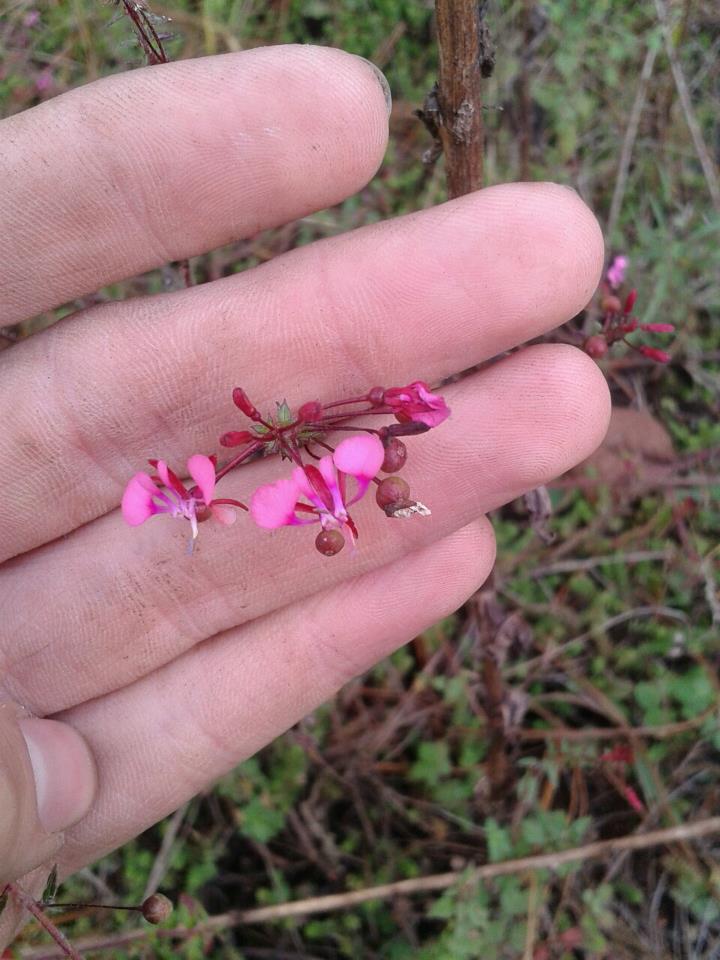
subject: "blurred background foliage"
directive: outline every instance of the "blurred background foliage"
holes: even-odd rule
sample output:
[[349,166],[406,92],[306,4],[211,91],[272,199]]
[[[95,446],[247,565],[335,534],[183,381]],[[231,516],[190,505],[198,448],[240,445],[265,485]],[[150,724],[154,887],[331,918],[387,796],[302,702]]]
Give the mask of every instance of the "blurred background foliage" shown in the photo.
[[[608,253],[627,253],[641,320],[676,323],[671,364],[661,368],[634,354],[614,354],[603,362],[617,410],[603,451],[551,490],[553,543],[544,543],[517,502],[496,513],[499,559],[492,582],[465,608],[428,631],[173,816],[64,885],[63,898],[135,902],[156,885],[179,902],[172,924],[187,926],[188,938],[174,943],[153,930],[131,944],[121,938],[137,925],[127,915],[74,910],[63,927],[80,946],[87,937],[110,938],[98,956],[418,960],[720,958],[720,839],[683,844],[476,883],[465,867],[707,818],[717,812],[720,799],[718,533],[720,529],[720,249],[717,184],[720,143],[720,12],[714,0],[507,0],[490,0],[486,16],[496,44],[496,72],[485,82],[487,183],[523,178],[556,180],[577,188],[606,229]],[[193,260],[199,283],[248,268],[303,243],[444,200],[443,164],[422,165],[431,137],[414,115],[435,79],[437,58],[432,4],[403,0],[175,0],[151,4],[171,58],[196,57],[282,42],[331,44],[368,57],[385,70],[394,94],[390,144],[383,168],[365,189],[339,206]],[[85,82],[142,65],[142,54],[116,5],[95,0],[6,1],[0,28],[0,110],[7,116]],[[202,928],[208,914],[359,888],[456,869],[459,882],[443,893],[396,897],[322,915],[251,925]],[[2,348],[92,302],[164,290],[179,281],[176,267],[118,284],[3,332]],[[488,697],[482,663],[487,642],[494,643],[502,674],[500,746],[511,770],[503,792],[494,791],[488,764]],[[598,319],[593,305],[550,338],[580,341]],[[13,950],[21,957],[54,956],[36,928],[28,928]]]

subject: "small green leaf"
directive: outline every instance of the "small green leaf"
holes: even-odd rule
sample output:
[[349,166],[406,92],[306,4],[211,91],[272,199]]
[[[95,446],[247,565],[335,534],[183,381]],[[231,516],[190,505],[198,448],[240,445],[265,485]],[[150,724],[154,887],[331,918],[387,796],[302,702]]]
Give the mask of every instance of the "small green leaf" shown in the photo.
[[57,878],[58,872],[58,865],[55,863],[49,875],[41,898],[42,902],[48,902],[54,900],[58,886]]

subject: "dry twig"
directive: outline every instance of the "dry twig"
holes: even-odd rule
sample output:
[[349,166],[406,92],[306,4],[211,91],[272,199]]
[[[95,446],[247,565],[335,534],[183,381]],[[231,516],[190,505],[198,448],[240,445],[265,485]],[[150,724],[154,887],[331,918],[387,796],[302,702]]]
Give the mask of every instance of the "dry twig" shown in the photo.
[[[198,935],[206,935],[236,926],[262,923],[347,909],[369,901],[444,890],[459,882],[469,884],[527,871],[556,870],[567,864],[628,852],[720,834],[720,816],[692,823],[600,841],[562,851],[546,853],[482,866],[462,873],[452,872],[408,879],[369,888],[245,910],[236,910],[215,916],[190,928],[157,929],[153,934],[165,938],[185,940]],[[78,943],[80,949],[96,951],[120,947],[145,938],[148,931],[140,929],[108,937],[85,938]],[[21,960],[60,960],[63,954],[41,947],[33,947],[20,952]]]

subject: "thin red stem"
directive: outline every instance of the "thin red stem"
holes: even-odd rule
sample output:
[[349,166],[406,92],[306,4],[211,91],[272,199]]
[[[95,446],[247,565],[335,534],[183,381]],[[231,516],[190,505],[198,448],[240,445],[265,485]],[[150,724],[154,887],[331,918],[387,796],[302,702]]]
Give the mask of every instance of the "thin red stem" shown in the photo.
[[245,450],[232,459],[219,470],[216,473],[216,483],[229,472],[259,450],[264,445],[262,441],[253,442],[250,447]]
[[75,960],[83,960],[82,955],[76,951],[72,945],[57,927],[45,914],[42,908],[32,896],[15,883],[10,883],[5,887],[23,907],[30,912],[37,921],[47,932],[63,951],[65,955]]

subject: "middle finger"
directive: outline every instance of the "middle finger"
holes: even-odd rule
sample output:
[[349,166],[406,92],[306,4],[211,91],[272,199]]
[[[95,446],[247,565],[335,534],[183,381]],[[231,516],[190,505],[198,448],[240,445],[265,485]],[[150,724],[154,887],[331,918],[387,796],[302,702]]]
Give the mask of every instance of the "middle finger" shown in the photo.
[[[355,517],[360,529],[359,554],[355,559],[342,554],[330,561],[313,551],[313,535],[304,529],[263,532],[242,516],[232,531],[205,525],[194,557],[183,554],[186,532],[166,519],[156,519],[138,530],[125,527],[117,511],[84,527],[67,538],[0,569],[0,594],[12,599],[6,619],[4,688],[14,699],[43,715],[100,695],[142,677],[204,639],[344,580],[399,558],[462,527],[482,513],[567,470],[590,453],[604,434],[609,413],[607,385],[594,363],[581,352],[563,345],[529,347],[446,391],[454,416],[438,430],[414,440],[405,472],[414,496],[433,507],[433,517],[403,521],[387,520],[372,502],[359,503]],[[263,461],[244,468],[228,478],[230,494],[245,497],[254,486],[284,473],[278,461]]]
[[236,426],[228,391],[239,382],[263,408],[286,396],[291,403],[355,394],[381,382],[388,386],[419,377],[430,380],[453,373],[564,322],[585,305],[595,287],[602,264],[603,244],[595,218],[573,192],[550,184],[517,184],[491,188],[433,209],[369,227],[297,250],[246,273],[182,292],[134,300],[90,310],[0,355],[0,408],[13,411],[0,440],[0,475],[4,479],[0,506],[0,560],[37,547],[115,508],[128,478],[151,456],[161,456],[176,466],[194,452],[215,450],[218,434]]

